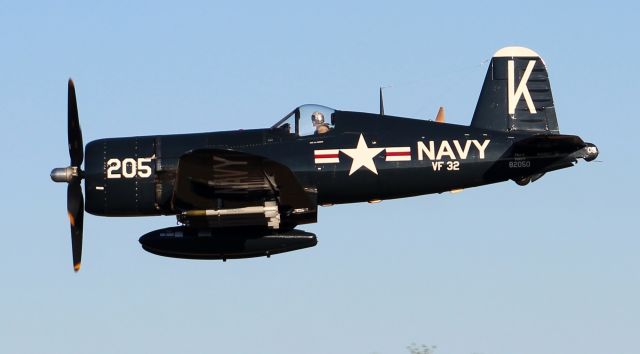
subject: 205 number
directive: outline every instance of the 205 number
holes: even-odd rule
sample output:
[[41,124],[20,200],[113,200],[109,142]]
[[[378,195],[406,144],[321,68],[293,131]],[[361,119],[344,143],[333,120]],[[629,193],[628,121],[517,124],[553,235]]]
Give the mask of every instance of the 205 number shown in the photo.
[[136,177],[147,178],[151,176],[152,170],[150,164],[153,158],[140,158],[136,159],[132,158],[118,159],[113,158],[108,160],[106,165],[107,169],[107,179],[132,178]]

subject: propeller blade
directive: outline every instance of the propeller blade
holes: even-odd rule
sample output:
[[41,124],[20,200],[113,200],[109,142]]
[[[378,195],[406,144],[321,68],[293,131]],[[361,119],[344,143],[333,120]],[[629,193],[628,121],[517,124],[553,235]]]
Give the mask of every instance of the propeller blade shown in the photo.
[[83,225],[84,203],[82,189],[79,181],[69,183],[67,193],[67,209],[70,222],[73,260],[74,271],[77,272],[80,268],[82,251],[83,231]]
[[78,167],[83,163],[83,145],[82,134],[79,122],[79,117],[78,113],[75,89],[73,80],[69,78],[68,87],[68,143],[71,162],[71,166]]
[[436,117],[436,119],[435,121],[439,123],[444,123],[445,121],[445,112],[444,107],[440,107]]

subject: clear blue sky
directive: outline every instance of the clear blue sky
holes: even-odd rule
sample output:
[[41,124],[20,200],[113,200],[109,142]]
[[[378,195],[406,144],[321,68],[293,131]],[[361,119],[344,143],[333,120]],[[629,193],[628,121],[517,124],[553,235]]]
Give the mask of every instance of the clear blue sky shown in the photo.
[[[0,353],[226,353],[251,354],[404,353],[411,342],[438,346],[437,354],[637,353],[640,328],[640,241],[638,235],[638,99],[639,87],[638,2],[445,2],[296,2],[193,2],[69,1],[41,2],[1,1],[0,8],[0,103],[3,201],[0,205],[3,224],[0,252]],[[449,122],[469,124],[491,53],[506,45],[527,45],[542,55],[548,64],[561,132],[579,135],[599,146],[601,163],[580,163],[577,167],[552,173],[525,188],[506,183],[449,194],[320,209],[319,223],[305,227],[320,238],[317,247],[273,257],[229,262],[176,260],[147,254],[138,245],[138,237],[147,231],[176,224],[173,217],[121,219],[86,216],[83,270],[73,274],[65,205],[66,187],[49,181],[50,168],[68,164],[66,145],[66,79],[75,78],[85,141],[106,137],[267,127],[300,103],[318,103],[341,109],[376,112],[378,86],[388,84],[385,106],[388,114],[432,119],[440,105],[445,105]]]

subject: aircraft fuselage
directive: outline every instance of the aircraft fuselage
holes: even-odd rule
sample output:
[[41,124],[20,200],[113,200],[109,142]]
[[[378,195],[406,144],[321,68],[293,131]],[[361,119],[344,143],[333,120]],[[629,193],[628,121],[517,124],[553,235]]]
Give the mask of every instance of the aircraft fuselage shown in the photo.
[[[237,151],[264,157],[289,167],[303,187],[317,190],[317,201],[319,205],[362,202],[397,198],[442,192],[488,184],[544,172],[546,168],[568,156],[558,154],[530,156],[515,156],[509,152],[515,143],[533,135],[482,130],[465,126],[355,112],[344,112],[334,129],[323,135],[299,136],[274,129],[263,129],[205,133],[101,139],[88,144],[86,150],[86,211],[101,216],[132,216],[177,214],[171,202],[179,159],[185,152],[205,148],[217,148]],[[243,177],[241,172],[234,170],[234,163],[221,161],[230,183],[241,181]]]

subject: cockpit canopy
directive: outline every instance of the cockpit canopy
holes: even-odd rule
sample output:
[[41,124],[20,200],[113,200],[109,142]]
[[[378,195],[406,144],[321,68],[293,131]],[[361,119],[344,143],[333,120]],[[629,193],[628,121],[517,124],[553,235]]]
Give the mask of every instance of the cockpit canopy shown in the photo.
[[299,136],[305,136],[317,134],[323,134],[333,129],[333,114],[335,110],[326,106],[311,104],[307,104],[298,107],[288,114],[274,125],[271,129],[276,129]]

